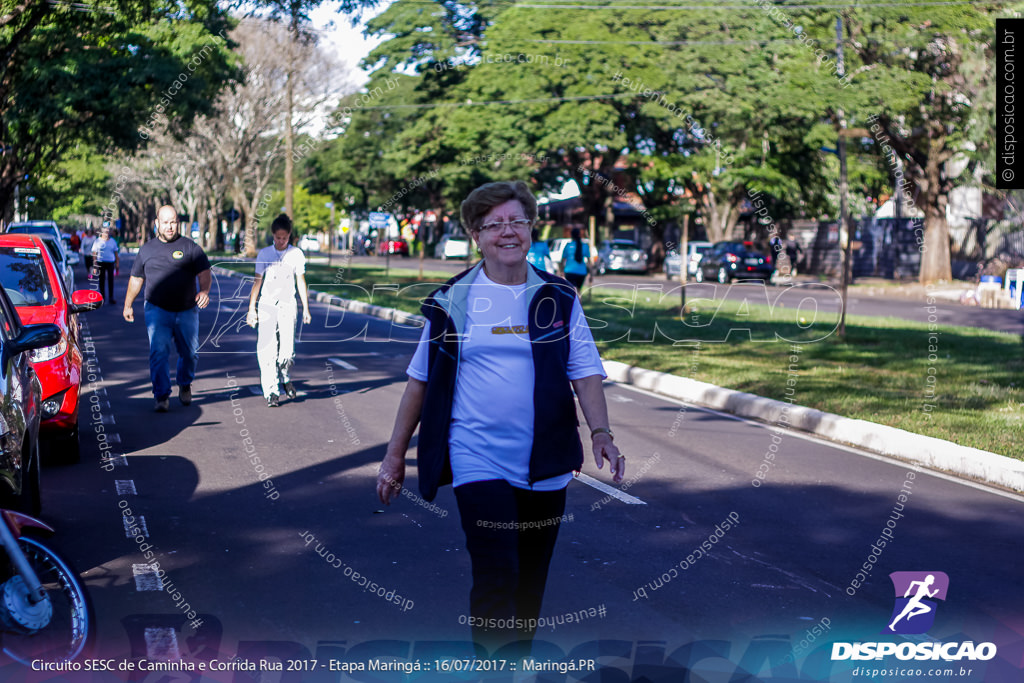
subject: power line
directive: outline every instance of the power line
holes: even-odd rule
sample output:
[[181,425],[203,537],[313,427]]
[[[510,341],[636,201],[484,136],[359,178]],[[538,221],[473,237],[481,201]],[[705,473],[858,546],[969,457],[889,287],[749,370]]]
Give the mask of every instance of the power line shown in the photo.
[[70,2],[62,0],[48,0],[48,4],[54,7],[63,6],[79,12],[105,12],[111,14],[116,14],[116,8],[97,5],[90,5],[79,2]]
[[463,102],[446,102],[415,104],[408,104],[361,106],[359,110],[421,109],[440,107],[449,107],[453,108],[483,106],[506,104],[541,103],[550,103],[615,99],[627,97],[633,98],[640,97],[636,92],[586,96],[523,99],[496,100],[476,102],[471,101]]
[[[604,5],[585,5],[565,3],[554,4],[512,3],[515,7],[531,9],[613,10],[684,11],[710,10],[715,11],[749,11],[757,9],[768,11],[765,7],[751,4],[743,5],[626,5],[614,2]],[[808,4],[804,5],[770,4],[774,8],[793,10],[810,9],[864,9],[892,7],[909,7],[1001,4],[979,0],[933,0],[931,1],[897,2],[884,2],[865,4],[850,2],[830,4]]]
[[753,39],[747,40],[708,41],[692,40],[673,41],[641,40],[628,41],[600,40],[566,40],[544,39],[523,39],[510,42],[522,42],[556,44],[589,45],[602,45],[606,44],[617,45],[664,45],[675,46],[698,45],[719,46],[739,44],[748,45],[766,45],[772,43],[784,43],[803,42],[798,39],[781,39],[757,40]]

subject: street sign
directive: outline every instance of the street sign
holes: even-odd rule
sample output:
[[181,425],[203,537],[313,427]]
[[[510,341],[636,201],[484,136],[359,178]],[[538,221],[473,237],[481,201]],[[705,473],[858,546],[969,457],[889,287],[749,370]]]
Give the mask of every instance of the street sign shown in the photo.
[[369,221],[372,228],[382,229],[386,228],[391,217],[390,213],[382,212],[369,212]]

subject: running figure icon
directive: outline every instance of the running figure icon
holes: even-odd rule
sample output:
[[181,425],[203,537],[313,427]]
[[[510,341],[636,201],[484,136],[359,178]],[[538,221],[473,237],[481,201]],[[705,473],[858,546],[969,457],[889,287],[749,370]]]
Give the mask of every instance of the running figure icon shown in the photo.
[[936,615],[939,601],[945,601],[949,585],[949,578],[946,573],[939,571],[903,571],[890,573],[894,591],[895,602],[888,626],[882,633],[919,634],[927,632],[933,625]]
[[915,586],[918,586],[916,594],[907,602],[902,611],[893,621],[889,626],[889,630],[895,630],[896,623],[905,618],[909,620],[915,617],[933,611],[932,607],[922,602],[923,598],[927,597],[929,598],[934,597],[939,591],[938,587],[933,591],[929,591],[929,587],[935,582],[935,578],[933,574],[929,574],[923,581],[914,581],[910,583],[906,592],[903,597],[907,598],[914,589]]

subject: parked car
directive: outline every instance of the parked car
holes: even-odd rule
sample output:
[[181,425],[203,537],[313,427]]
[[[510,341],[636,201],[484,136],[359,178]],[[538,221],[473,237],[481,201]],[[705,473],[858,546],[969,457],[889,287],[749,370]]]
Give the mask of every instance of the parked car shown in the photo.
[[636,242],[624,239],[614,239],[603,242],[598,252],[596,271],[598,275],[603,275],[609,271],[643,273],[647,272],[647,254]]
[[703,282],[707,280],[715,280],[721,283],[727,283],[735,279],[760,279],[768,282],[773,270],[770,260],[763,254],[754,250],[752,243],[741,241],[724,241],[715,243],[703,256],[698,265],[695,275],[696,282]]
[[298,243],[298,248],[306,252],[320,252],[320,240],[314,235],[310,234],[305,234],[300,239]]
[[464,259],[468,257],[470,250],[470,241],[467,237],[461,236],[444,235],[435,247],[435,257],[443,260],[452,259]]
[[410,255],[408,243],[404,239],[398,238],[389,238],[381,241],[380,252],[382,254],[398,254],[407,257]]
[[66,291],[70,292],[74,290],[74,267],[69,256],[70,252],[65,249],[63,241],[59,236],[55,237],[46,231],[34,232],[36,231],[26,231],[27,234],[32,234],[38,237],[42,240],[51,256],[58,270],[62,275],[65,281]]
[[65,233],[61,234],[62,245],[67,256],[69,265],[73,268],[79,265],[81,262],[80,256],[72,247],[70,236]]
[[56,222],[49,220],[33,220],[31,221],[23,221],[10,223],[3,232],[8,233],[21,233],[44,234],[50,234],[59,240],[63,236]]
[[93,290],[78,290],[69,297],[55,263],[45,245],[46,236],[0,234],[0,282],[22,321],[27,324],[48,323],[58,327],[60,338],[54,344],[30,351],[29,358],[41,385],[40,432],[60,461],[75,462],[79,459],[78,409],[83,359],[81,348],[77,313],[96,309],[103,301],[102,294]]
[[28,356],[35,350],[53,346],[61,340],[60,328],[52,324],[23,325],[5,290],[0,293],[0,506],[38,515],[41,506],[40,485],[39,430],[41,405],[41,385]]
[[[692,276],[696,274],[698,264],[703,255],[713,246],[711,242],[703,241],[693,241],[687,243],[687,250],[689,257],[687,261],[688,265],[688,274]],[[678,250],[673,249],[668,252],[664,264],[665,275],[670,279],[678,278],[680,273],[681,259]]]
[[[551,257],[556,269],[560,267],[562,257],[562,253],[565,248],[572,240],[571,238],[558,238],[550,241],[549,246]],[[592,257],[594,256],[593,250],[590,246],[590,241],[586,238],[582,238],[582,242],[587,248]]]

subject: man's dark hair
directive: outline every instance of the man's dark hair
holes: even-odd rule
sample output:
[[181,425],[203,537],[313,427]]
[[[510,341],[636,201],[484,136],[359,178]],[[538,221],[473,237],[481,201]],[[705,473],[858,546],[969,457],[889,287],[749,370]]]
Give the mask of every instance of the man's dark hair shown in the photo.
[[271,225],[271,233],[275,232],[279,230],[284,230],[290,233],[292,230],[292,222],[287,214],[282,213],[274,219]]

